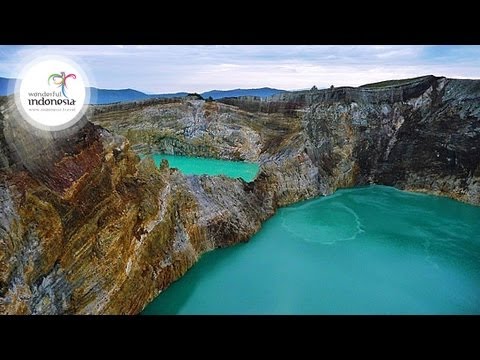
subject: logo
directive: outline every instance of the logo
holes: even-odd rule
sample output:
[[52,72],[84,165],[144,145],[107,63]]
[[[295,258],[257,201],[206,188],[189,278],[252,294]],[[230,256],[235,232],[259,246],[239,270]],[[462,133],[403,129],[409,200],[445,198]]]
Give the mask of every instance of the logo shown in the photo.
[[74,74],[65,75],[65,72],[61,72],[60,74],[51,74],[48,79],[48,81],[49,85],[51,80],[57,87],[61,87],[61,90],[64,97],[68,98],[68,97],[65,92],[65,90],[67,86],[66,82],[68,78],[76,79],[76,75]]
[[88,81],[80,66],[75,62],[67,58],[56,56],[43,56],[32,61],[24,66],[16,84],[15,98],[17,107],[25,120],[35,127],[44,130],[53,131],[62,130],[70,127],[80,120],[87,110],[89,98]]

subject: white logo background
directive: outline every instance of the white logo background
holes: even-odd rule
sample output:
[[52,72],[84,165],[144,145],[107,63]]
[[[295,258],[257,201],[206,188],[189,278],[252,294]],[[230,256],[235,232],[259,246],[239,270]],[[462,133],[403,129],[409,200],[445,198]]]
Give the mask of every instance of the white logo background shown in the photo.
[[[24,66],[16,83],[15,90],[15,98],[17,106],[25,120],[37,128],[52,131],[65,129],[75,124],[84,114],[87,109],[90,94],[87,88],[88,84],[88,79],[78,64],[69,59],[57,56],[44,56],[33,61]],[[61,72],[67,74],[75,74],[75,79],[71,77],[66,80],[66,85],[65,92],[68,98],[62,94],[62,88],[55,84],[51,80],[49,85],[48,77],[52,74],[61,74]],[[59,105],[54,104],[46,105],[35,105],[29,104],[29,100],[34,99],[39,101],[42,97],[46,100],[75,100],[75,105],[69,105],[65,104]],[[54,91],[56,96],[41,96],[45,92],[51,95]],[[35,93],[41,93],[38,96],[34,96]]]

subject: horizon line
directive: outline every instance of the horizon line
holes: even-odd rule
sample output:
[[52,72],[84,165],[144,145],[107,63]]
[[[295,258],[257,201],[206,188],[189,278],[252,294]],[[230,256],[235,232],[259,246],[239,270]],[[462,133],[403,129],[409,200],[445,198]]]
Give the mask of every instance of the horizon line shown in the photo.
[[[211,92],[215,91],[224,92],[239,90],[250,90],[269,89],[287,92],[305,91],[317,87],[318,90],[327,89],[331,86],[318,86],[314,84],[310,87],[291,89],[281,89],[269,86],[255,87],[239,87],[223,89],[212,89],[200,91],[180,91],[150,92],[146,92],[142,90],[130,87],[126,88],[105,88],[97,86],[89,86],[87,87],[99,90],[115,91],[130,90],[140,92],[146,95],[153,95],[178,94],[182,93],[191,94],[201,94],[207,92]],[[437,78],[443,78],[455,80],[455,79],[464,80],[480,80],[480,78],[468,77],[450,77],[439,75],[427,74],[413,77],[391,78],[355,86],[351,85],[347,85],[335,86],[335,88],[346,87],[350,87],[355,88],[378,83],[389,81],[417,79],[425,77],[433,76]],[[0,76],[0,78],[10,81],[15,81],[19,79]]]

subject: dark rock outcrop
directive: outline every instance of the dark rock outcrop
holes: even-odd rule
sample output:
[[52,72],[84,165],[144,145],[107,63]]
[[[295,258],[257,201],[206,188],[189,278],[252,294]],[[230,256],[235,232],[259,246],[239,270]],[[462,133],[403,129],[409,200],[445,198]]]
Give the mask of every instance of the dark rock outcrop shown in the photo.
[[304,117],[305,132],[308,138],[307,151],[315,164],[326,173],[337,171],[334,177],[353,185],[373,183],[395,186],[399,188],[443,195],[474,204],[479,204],[480,181],[478,176],[480,161],[480,81],[454,80],[429,76],[398,85],[373,90],[361,88],[349,90],[337,97],[335,101],[321,101],[309,107]]

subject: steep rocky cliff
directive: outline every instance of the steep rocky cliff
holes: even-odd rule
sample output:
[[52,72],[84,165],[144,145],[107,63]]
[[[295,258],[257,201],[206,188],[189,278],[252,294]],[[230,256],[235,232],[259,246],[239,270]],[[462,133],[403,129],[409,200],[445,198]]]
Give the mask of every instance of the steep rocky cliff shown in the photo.
[[[339,88],[279,94],[269,99],[224,99],[224,103],[195,100],[149,100],[144,102],[97,107],[94,121],[74,131],[61,134],[37,133],[21,125],[11,99],[0,98],[0,313],[37,314],[134,314],[140,312],[149,301],[192,266],[203,252],[247,240],[279,206],[334,191],[338,187],[377,183],[449,196],[474,204],[480,204],[480,82],[430,77],[368,85],[360,88]],[[255,181],[250,183],[221,176],[186,176],[164,163],[158,169],[148,157],[140,160],[134,152],[147,153],[153,151],[258,161],[262,167]]]
[[[260,161],[265,175],[278,174],[275,189],[277,195],[293,193],[277,203],[284,204],[306,197],[330,193],[339,187],[378,183],[416,191],[421,191],[448,196],[474,204],[479,204],[479,141],[480,82],[473,80],[457,80],[428,76],[417,78],[371,84],[357,88],[347,87],[282,93],[266,99],[250,97],[230,98],[211,103],[201,101],[177,103],[167,105],[148,104],[124,115],[119,115],[118,105],[98,109],[95,122],[127,137],[137,151],[145,153],[158,151],[169,153]],[[294,184],[288,180],[292,171],[304,179]],[[275,171],[281,163],[282,174]]]
[[374,84],[365,87],[328,90],[314,94],[303,120],[307,141],[306,149],[309,155],[322,174],[335,175],[329,177],[339,185],[376,183],[394,186],[399,188],[443,195],[474,204],[480,204],[480,81],[447,79],[429,76],[408,81],[392,82],[385,86]]
[[4,161],[0,181],[0,313],[31,314],[56,314],[60,313],[91,314],[137,314],[152,297],[184,273],[204,251],[246,240],[273,211],[262,208],[262,201],[252,187],[242,181],[223,177],[187,177],[165,164],[158,170],[151,159],[140,160],[129,148],[128,141],[90,123],[72,134],[55,137],[51,134],[34,132],[19,125],[11,101],[2,100],[3,111],[0,120],[2,127],[1,157]]
[[206,102],[202,100],[190,100],[165,104],[150,101],[141,103],[133,109],[125,108],[124,104],[97,107],[95,121],[128,138],[136,150],[144,152],[157,152],[183,154],[190,154],[194,153],[199,156],[256,161],[259,155],[260,140],[257,132],[251,126],[262,121],[262,115],[255,115],[213,102]]

